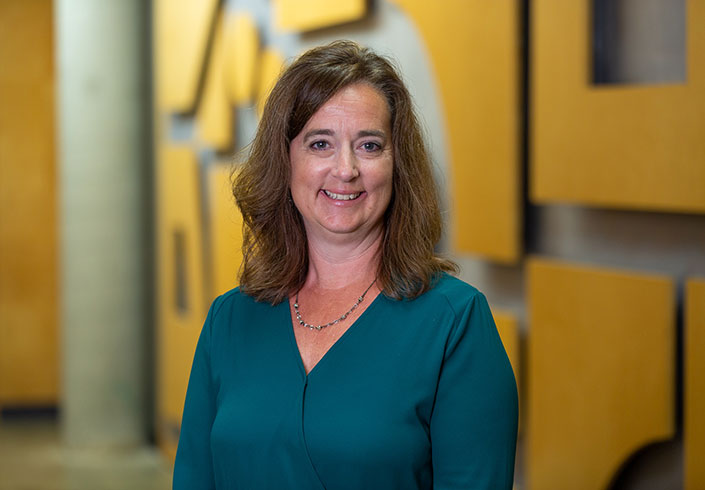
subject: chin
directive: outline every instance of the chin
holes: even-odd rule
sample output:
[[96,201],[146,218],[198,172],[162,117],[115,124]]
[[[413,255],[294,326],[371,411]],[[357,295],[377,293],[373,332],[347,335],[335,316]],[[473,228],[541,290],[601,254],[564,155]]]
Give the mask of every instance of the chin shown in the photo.
[[327,227],[326,230],[330,232],[335,234],[340,235],[352,234],[359,231],[361,227],[357,226],[336,226],[332,227]]
[[377,227],[375,226],[370,226],[366,223],[356,222],[358,223],[340,223],[330,224],[324,227],[328,232],[340,235],[374,234]]

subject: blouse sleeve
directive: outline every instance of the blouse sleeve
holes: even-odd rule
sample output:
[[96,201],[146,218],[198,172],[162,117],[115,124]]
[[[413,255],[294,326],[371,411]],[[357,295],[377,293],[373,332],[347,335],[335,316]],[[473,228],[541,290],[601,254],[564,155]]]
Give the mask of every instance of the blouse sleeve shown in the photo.
[[212,324],[216,302],[211,307],[197,344],[188,385],[177,451],[175,459],[172,490],[198,490],[215,489],[210,440],[211,429],[215,415],[215,396],[212,379],[211,368],[211,344]]
[[515,380],[512,369],[498,334],[488,305],[483,295],[478,293],[469,302],[464,311],[457,312],[455,330],[451,333],[446,348],[430,425],[432,452],[434,490],[457,489],[512,489],[516,445],[518,414],[518,400]]

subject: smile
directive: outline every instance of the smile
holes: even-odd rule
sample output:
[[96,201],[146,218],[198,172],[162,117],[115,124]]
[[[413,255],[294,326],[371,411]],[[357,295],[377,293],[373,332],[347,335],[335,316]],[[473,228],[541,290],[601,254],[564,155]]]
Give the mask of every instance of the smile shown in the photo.
[[339,200],[347,201],[349,200],[353,200],[359,197],[362,193],[363,192],[359,192],[350,194],[338,194],[330,192],[324,189],[323,191],[325,195],[332,199]]

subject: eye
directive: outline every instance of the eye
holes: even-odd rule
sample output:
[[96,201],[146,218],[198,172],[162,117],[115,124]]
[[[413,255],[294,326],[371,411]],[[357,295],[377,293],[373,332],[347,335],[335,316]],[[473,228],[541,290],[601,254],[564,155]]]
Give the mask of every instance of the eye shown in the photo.
[[310,144],[310,148],[314,150],[324,150],[329,148],[330,146],[328,142],[324,140],[317,140]]
[[375,142],[366,142],[361,145],[361,147],[367,152],[374,152],[378,151],[382,149],[380,144]]

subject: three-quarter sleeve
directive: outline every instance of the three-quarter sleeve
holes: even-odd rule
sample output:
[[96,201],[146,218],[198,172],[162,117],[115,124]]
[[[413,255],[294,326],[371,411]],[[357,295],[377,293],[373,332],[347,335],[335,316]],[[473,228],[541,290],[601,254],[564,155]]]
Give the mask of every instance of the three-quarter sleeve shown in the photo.
[[479,293],[472,297],[463,311],[456,312],[456,323],[448,339],[438,384],[430,425],[434,490],[457,489],[512,489],[517,432],[518,402],[515,378],[495,325],[488,305],[483,295]]
[[210,440],[211,430],[215,414],[215,397],[211,369],[211,346],[213,317],[215,314],[216,302],[211,307],[197,344],[188,385],[174,469],[172,486],[174,490],[198,490],[215,489]]

